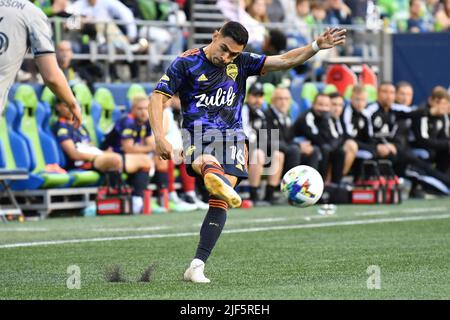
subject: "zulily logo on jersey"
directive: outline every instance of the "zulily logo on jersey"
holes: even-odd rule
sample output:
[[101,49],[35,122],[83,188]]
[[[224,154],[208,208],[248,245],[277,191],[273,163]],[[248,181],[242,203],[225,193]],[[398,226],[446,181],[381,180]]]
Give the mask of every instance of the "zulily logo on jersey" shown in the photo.
[[216,107],[225,105],[230,106],[232,105],[237,94],[233,92],[233,87],[228,87],[230,88],[226,91],[221,88],[219,88],[216,92],[216,94],[212,96],[208,96],[205,94],[196,95],[195,98],[199,99],[196,105],[197,109],[202,107],[207,108],[212,106],[216,106]]

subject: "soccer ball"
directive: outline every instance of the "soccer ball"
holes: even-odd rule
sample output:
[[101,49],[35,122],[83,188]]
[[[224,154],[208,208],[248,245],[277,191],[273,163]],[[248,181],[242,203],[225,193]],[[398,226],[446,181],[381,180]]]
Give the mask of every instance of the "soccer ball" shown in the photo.
[[289,170],[283,177],[281,184],[281,191],[287,198],[290,205],[301,207],[307,207],[315,204],[319,200],[322,195],[324,187],[324,183],[322,177],[319,172],[310,166],[300,165]]

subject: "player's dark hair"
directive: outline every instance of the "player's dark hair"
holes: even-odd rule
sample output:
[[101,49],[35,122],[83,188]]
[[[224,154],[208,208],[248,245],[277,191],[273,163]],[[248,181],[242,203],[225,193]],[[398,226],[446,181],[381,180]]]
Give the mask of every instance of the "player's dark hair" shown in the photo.
[[222,36],[225,37],[229,37],[233,39],[237,44],[241,45],[246,46],[248,41],[248,32],[244,26],[238,22],[234,21],[230,21],[223,25],[219,31]]
[[356,84],[352,89],[352,95],[355,94],[361,94],[365,92],[365,90],[364,86],[360,84]]
[[331,92],[333,93],[329,93],[328,96],[331,98],[329,99],[333,99],[339,97],[343,98],[342,97],[338,92]]
[[413,88],[411,84],[407,81],[401,81],[397,83],[396,86],[396,90],[397,90],[403,87],[408,87]]
[[287,44],[287,37],[281,30],[273,29],[269,31],[269,42],[271,46],[275,51],[277,54],[285,50],[286,50]]
[[378,89],[379,89],[383,86],[393,86],[395,87],[393,83],[389,81],[383,81],[379,84]]
[[430,97],[433,100],[439,100],[444,99],[448,101],[450,100],[449,94],[445,88],[441,86],[437,86],[433,88],[432,93]]
[[321,92],[319,93],[315,96],[315,97],[313,101],[313,105],[315,104],[319,97],[326,97],[330,98],[331,97],[327,94]]

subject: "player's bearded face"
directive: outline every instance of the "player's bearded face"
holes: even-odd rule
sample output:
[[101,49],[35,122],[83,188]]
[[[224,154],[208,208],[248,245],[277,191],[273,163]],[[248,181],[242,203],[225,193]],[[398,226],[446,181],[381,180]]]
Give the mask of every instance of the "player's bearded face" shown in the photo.
[[228,37],[223,37],[217,30],[213,37],[213,41],[210,46],[210,56],[211,62],[215,65],[219,67],[225,67],[229,64],[233,62],[233,60],[244,50],[244,46],[236,43],[232,38]]

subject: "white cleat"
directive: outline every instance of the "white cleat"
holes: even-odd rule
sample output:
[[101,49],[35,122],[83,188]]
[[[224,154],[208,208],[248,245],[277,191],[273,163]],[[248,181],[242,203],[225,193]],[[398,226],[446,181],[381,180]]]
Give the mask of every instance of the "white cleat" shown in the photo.
[[212,173],[207,173],[204,177],[204,181],[206,189],[213,195],[218,197],[218,198],[223,200],[227,203],[230,208],[236,208],[241,206],[242,200],[238,193],[230,186],[223,181],[220,177]]
[[184,280],[186,281],[190,281],[196,283],[210,283],[209,279],[205,277],[204,273],[204,269],[205,265],[204,262],[198,259],[194,259],[184,274]]

